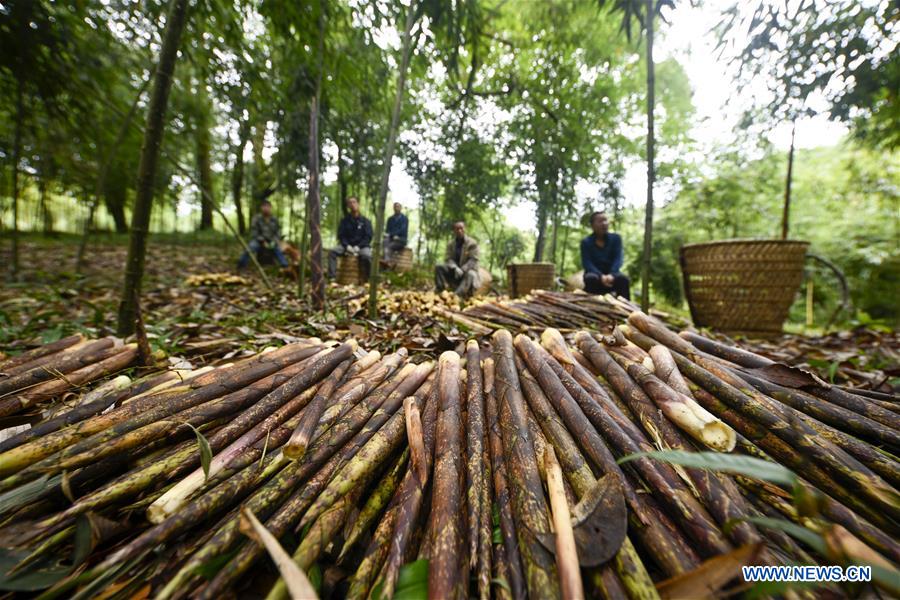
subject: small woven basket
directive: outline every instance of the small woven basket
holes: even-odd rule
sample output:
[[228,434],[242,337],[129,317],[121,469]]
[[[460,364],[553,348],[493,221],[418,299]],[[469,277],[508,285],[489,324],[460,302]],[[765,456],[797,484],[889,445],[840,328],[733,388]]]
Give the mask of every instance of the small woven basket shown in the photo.
[[338,256],[337,267],[336,280],[339,285],[358,285],[362,283],[363,279],[362,275],[360,271],[359,260],[357,256],[349,255]]
[[808,242],[779,240],[727,240],[708,243],[686,245],[681,248],[680,255],[684,286],[694,324],[728,332],[755,335],[771,335],[780,333],[801,282]]
[[413,264],[413,250],[410,248],[404,248],[394,254],[394,263],[393,267],[395,271],[402,273],[410,271]]
[[535,289],[551,290],[554,286],[555,276],[555,265],[551,263],[519,263],[506,265],[510,292],[513,297],[525,295]]

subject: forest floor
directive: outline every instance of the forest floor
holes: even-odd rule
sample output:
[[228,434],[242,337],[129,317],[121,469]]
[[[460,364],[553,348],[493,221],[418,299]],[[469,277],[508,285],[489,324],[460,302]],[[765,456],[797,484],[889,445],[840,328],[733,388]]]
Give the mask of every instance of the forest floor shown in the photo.
[[[433,351],[442,335],[450,337],[441,344],[449,348],[464,337],[455,327],[414,314],[387,315],[383,322],[364,319],[365,288],[328,283],[326,312],[314,312],[306,300],[299,299],[297,282],[281,273],[277,266],[264,267],[275,291],[269,293],[253,266],[239,273],[235,267],[238,253],[232,240],[191,236],[156,236],[148,248],[141,308],[151,346],[166,352],[200,359],[220,357],[241,350],[255,350],[273,341],[312,336],[329,339],[365,338],[368,347],[386,351],[402,346],[412,351]],[[100,236],[89,244],[82,274],[75,273],[78,240],[73,236],[46,238],[25,236],[20,243],[21,282],[0,285],[0,351],[13,352],[78,332],[94,337],[114,334],[127,247],[125,236]],[[387,290],[415,288],[425,291],[427,280],[411,275],[387,277],[382,287]],[[0,257],[8,265],[10,247],[4,243]]]
[[[313,336],[325,339],[358,338],[366,347],[387,352],[404,346],[413,354],[456,348],[467,336],[454,325],[427,309],[435,303],[452,310],[463,307],[452,296],[428,294],[429,280],[426,273],[387,276],[382,290],[396,292],[382,310],[382,318],[374,321],[365,318],[366,288],[329,284],[327,311],[314,311],[298,294],[297,283],[272,267],[266,268],[275,290],[269,293],[252,267],[236,276],[235,264],[238,252],[233,241],[223,237],[183,236],[155,236],[148,250],[142,300],[143,317],[152,347],[200,364],[244,351],[256,350],[274,341]],[[82,275],[74,272],[79,239],[73,235],[50,238],[25,235],[20,245],[21,282],[0,285],[0,352],[15,352],[77,332],[93,337],[113,334],[127,248],[126,236],[98,236],[89,246]],[[900,333],[858,328],[816,336],[789,334],[766,341],[738,341],[741,345],[779,361],[813,368],[825,379],[873,388],[886,384],[900,386]],[[413,302],[397,302],[409,288],[423,292]],[[3,244],[0,259],[9,264],[9,244]]]

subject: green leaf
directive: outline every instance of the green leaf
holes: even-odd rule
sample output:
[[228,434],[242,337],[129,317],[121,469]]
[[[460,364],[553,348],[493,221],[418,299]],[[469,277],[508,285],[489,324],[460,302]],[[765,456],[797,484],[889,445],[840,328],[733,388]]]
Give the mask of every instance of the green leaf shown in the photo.
[[653,458],[661,461],[686,467],[707,469],[716,471],[743,475],[773,483],[791,486],[798,480],[793,472],[778,464],[748,456],[710,452],[689,452],[677,450],[665,450],[631,454],[616,461],[620,464],[643,457]]
[[22,572],[17,573],[12,577],[8,577],[8,572],[29,556],[29,551],[7,548],[0,548],[0,590],[24,592],[33,592],[49,588],[69,575],[73,567],[61,565],[44,560],[35,563]]
[[90,554],[94,546],[93,533],[90,521],[87,515],[83,514],[78,516],[76,523],[76,527],[74,536],[73,563],[76,566],[80,565]]
[[420,600],[428,598],[428,571],[429,563],[427,559],[421,559],[416,561],[402,566],[399,571],[398,578],[393,600]]
[[840,361],[835,360],[829,366],[828,370],[829,382],[833,384],[834,382],[834,378],[840,365]]
[[193,572],[207,580],[212,580],[218,572],[239,553],[237,549],[222,555],[216,556],[196,567]]
[[323,577],[321,568],[319,564],[315,562],[309,569],[306,574],[308,579],[315,590],[319,593],[321,593],[321,588]]
[[820,582],[777,581],[761,581],[755,583],[750,589],[745,592],[743,596],[744,600],[754,600],[762,598],[767,598],[784,597],[786,591],[803,590],[811,590],[821,588],[827,584]]
[[27,483],[19,487],[0,495],[0,514],[5,514],[13,510],[31,503],[44,495],[48,489],[56,488],[62,482],[62,475],[55,475],[51,477],[47,475],[43,475],[37,479]]
[[[422,559],[404,565],[400,568],[394,593],[391,600],[426,600],[428,596],[428,559]],[[383,588],[384,582],[382,578],[372,591],[371,597],[377,599],[384,599]]]
[[503,588],[508,592],[512,594],[511,588],[506,579],[502,577],[496,577],[491,579],[491,583],[499,586]]
[[806,528],[791,522],[779,519],[765,517],[752,516],[739,519],[734,519],[727,521],[723,530],[729,530],[735,522],[744,521],[766,528],[782,531],[807,545],[819,554],[825,557],[827,550],[824,538],[820,535]]
[[212,451],[209,442],[199,430],[189,423],[183,423],[192,429],[196,436],[200,452],[201,466],[206,477],[209,478],[209,471],[212,458]]

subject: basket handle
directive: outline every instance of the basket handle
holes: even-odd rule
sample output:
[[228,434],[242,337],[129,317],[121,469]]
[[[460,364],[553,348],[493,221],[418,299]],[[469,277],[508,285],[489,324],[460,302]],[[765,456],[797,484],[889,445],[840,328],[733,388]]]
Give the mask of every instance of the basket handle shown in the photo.
[[845,275],[841,269],[831,261],[824,257],[813,253],[807,252],[805,258],[809,260],[817,261],[826,267],[834,273],[841,287],[842,300],[840,305],[834,310],[827,323],[824,329],[828,330],[833,323],[840,311],[845,310],[850,314],[852,307],[849,291],[849,286]]

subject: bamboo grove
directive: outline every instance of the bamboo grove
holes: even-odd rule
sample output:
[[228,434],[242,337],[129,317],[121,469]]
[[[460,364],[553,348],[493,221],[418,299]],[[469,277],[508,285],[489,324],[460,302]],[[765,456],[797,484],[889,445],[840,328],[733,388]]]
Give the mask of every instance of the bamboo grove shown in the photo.
[[[153,372],[134,380],[115,374],[134,360],[138,350],[110,339],[65,338],[0,363],[3,416],[8,420],[41,411],[40,421],[12,430],[0,444],[0,542],[5,568],[0,581],[15,597],[130,598],[304,597],[313,592],[321,597],[542,598],[666,598],[735,591],[736,564],[873,564],[880,594],[899,594],[896,566],[899,561],[900,416],[893,399],[867,397],[823,382],[813,375],[689,331],[678,334],[665,322],[608,297],[588,301],[609,306],[605,327],[587,327],[581,299],[540,292],[519,307],[545,302],[557,308],[551,317],[571,327],[499,328],[430,359],[366,350],[355,340],[325,342],[312,338],[194,371]],[[829,585],[834,596],[862,594],[865,588]],[[78,395],[69,391],[90,380],[94,389]]]

